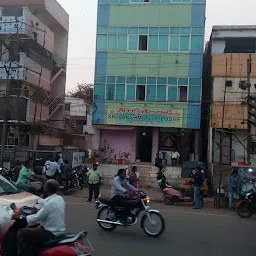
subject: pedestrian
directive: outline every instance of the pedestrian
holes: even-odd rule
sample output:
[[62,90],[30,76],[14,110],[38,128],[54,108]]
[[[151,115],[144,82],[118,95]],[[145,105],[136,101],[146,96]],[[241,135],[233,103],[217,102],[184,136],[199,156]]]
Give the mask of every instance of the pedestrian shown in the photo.
[[163,167],[162,160],[160,156],[159,151],[156,155],[155,162],[155,166],[159,168],[159,171],[160,173]]
[[98,163],[94,163],[93,165],[93,169],[89,170],[87,173],[89,188],[89,195],[88,202],[91,202],[92,200],[93,195],[94,193],[94,198],[95,200],[98,199],[101,182],[102,177],[101,173],[98,169],[99,164]]
[[180,156],[179,152],[175,149],[173,149],[172,153],[171,151],[171,156],[172,166],[177,166],[178,164],[178,160],[180,157]]
[[132,170],[129,174],[129,176],[130,184],[137,189],[139,188],[139,177],[140,175],[138,171],[137,172],[137,168],[138,167],[134,166],[133,165]]
[[200,209],[201,207],[201,188],[204,183],[204,178],[202,172],[202,168],[198,166],[198,167],[195,168],[194,173],[193,179],[194,195],[194,199],[195,205],[193,209]]
[[236,195],[238,192],[238,172],[237,170],[233,170],[230,176],[229,177],[229,181],[228,185],[229,189],[229,209],[232,209],[233,205],[233,201],[234,195]]

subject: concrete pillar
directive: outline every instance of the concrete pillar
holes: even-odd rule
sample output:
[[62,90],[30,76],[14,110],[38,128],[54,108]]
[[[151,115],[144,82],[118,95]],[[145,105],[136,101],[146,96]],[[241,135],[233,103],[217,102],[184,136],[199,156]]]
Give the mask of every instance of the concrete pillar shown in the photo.
[[152,162],[153,164],[157,153],[159,149],[159,128],[153,128],[153,132],[152,145]]
[[199,132],[201,131],[197,130],[194,130],[194,139],[195,139],[194,143],[194,147],[195,161],[199,161],[199,137],[200,133]]

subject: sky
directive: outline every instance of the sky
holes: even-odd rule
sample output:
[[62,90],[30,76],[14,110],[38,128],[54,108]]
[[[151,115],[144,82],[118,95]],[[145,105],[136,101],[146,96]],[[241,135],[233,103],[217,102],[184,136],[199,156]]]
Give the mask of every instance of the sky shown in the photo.
[[[97,4],[97,0],[58,0],[58,1],[70,16],[70,26],[68,58],[67,73],[67,81],[66,90],[69,91],[77,85],[77,83],[93,83],[94,79],[94,72],[96,36]],[[213,25],[255,25],[256,23],[255,13],[256,5],[256,0],[206,0],[207,4],[206,11],[206,19],[205,42],[209,39]]]

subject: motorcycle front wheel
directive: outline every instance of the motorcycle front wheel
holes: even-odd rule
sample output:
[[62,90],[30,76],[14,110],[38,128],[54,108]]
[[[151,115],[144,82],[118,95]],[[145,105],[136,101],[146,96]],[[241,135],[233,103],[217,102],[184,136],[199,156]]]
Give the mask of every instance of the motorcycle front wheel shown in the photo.
[[[104,206],[98,211],[97,218],[97,219],[111,221],[116,221],[116,215],[108,206]],[[102,229],[106,231],[110,231],[114,230],[117,226],[118,225],[106,223],[100,222],[98,222],[98,224]]]
[[[156,212],[150,212],[150,213],[144,215],[141,220],[141,227],[146,234],[151,237],[159,237],[164,232],[165,228],[165,221],[161,214]],[[151,231],[150,228],[159,228],[155,231]],[[148,215],[149,214],[149,217]]]
[[247,202],[243,202],[239,204],[237,208],[237,212],[238,216],[240,216],[242,218],[250,218],[253,214],[250,210],[250,206]]

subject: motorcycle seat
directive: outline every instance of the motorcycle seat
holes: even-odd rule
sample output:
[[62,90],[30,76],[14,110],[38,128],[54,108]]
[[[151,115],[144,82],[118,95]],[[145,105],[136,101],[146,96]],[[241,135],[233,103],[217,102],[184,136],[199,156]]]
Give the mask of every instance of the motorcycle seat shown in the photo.
[[102,204],[104,204],[109,205],[109,206],[113,204],[113,202],[111,198],[104,197],[100,197],[100,199],[99,199]]
[[65,234],[57,236],[50,240],[44,243],[44,247],[50,247],[59,244],[63,244],[72,243],[78,240],[82,237],[84,236],[85,237],[87,233],[85,232],[81,232],[77,234]]

